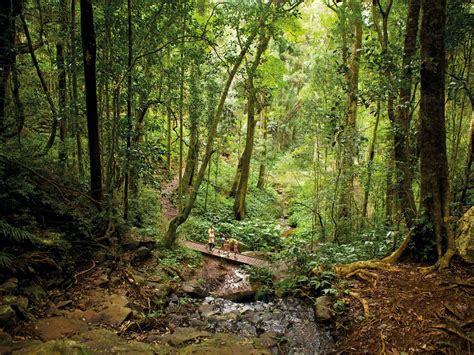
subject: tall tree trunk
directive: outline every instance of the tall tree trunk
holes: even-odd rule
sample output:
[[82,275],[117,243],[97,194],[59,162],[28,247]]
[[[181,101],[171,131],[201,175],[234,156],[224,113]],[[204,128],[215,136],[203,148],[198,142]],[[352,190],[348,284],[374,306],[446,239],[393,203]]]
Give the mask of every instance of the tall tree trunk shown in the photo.
[[63,170],[65,168],[67,159],[66,138],[66,72],[64,63],[63,48],[62,43],[57,43],[56,47],[57,55],[58,77],[58,92],[59,94],[58,99],[59,117],[60,139],[59,155],[58,156],[60,164]]
[[2,1],[0,4],[0,137],[4,135],[6,130],[5,113],[5,105],[8,81],[15,59],[15,53],[14,49],[15,41],[15,18],[21,11],[22,1]]
[[402,207],[401,211],[406,225],[410,229],[414,224],[417,212],[412,186],[414,163],[410,153],[409,134],[411,112],[411,106],[410,104],[412,92],[413,70],[413,62],[416,52],[416,45],[420,8],[420,0],[410,0],[409,4],[405,37],[400,85],[398,110],[394,121],[392,121],[392,129],[394,136],[394,151],[395,159],[397,199],[399,203]]
[[372,140],[370,144],[369,149],[367,161],[367,180],[364,192],[364,198],[362,212],[362,219],[363,217],[362,224],[368,215],[368,208],[369,196],[371,187],[371,183],[373,170],[373,163],[375,156],[375,148],[377,139],[378,127],[380,119],[380,100],[377,101],[376,119],[373,133]]
[[102,172],[100,154],[100,150],[99,127],[97,105],[96,80],[96,40],[94,26],[93,10],[91,0],[80,0],[81,18],[81,33],[83,54],[86,104],[90,168],[90,180],[91,196],[99,202],[102,200]]
[[266,166],[267,148],[268,123],[267,121],[268,119],[265,110],[262,110],[262,119],[263,141],[263,145],[262,160],[259,169],[259,174],[258,178],[257,187],[258,189],[263,190],[265,187]]
[[54,145],[58,123],[57,116],[58,118],[57,111],[42,72],[39,65],[33,46],[31,38],[27,24],[24,15],[20,13],[20,16],[25,34],[33,65],[34,65],[44,93],[49,104],[52,115],[52,123],[50,136],[47,143],[45,148],[46,152]]
[[[434,2],[427,0],[421,0],[422,18],[420,36],[422,61],[420,74],[421,82],[420,121],[421,125],[420,137],[421,203],[422,213],[428,226],[432,227],[432,231],[437,244],[438,260],[437,267],[442,268],[449,266],[450,259],[455,254],[455,247],[454,236],[449,223],[450,213],[449,209],[450,199],[446,145],[445,112],[445,75],[446,63],[444,38],[445,40],[446,0],[442,0]],[[442,240],[445,234],[446,239]]]
[[79,118],[78,99],[77,69],[76,50],[76,0],[71,0],[71,20],[70,35],[71,57],[72,81],[72,102],[74,130],[75,139],[76,141],[77,157],[79,176],[82,177],[84,176],[83,156],[82,146],[81,135],[81,126]]
[[205,153],[197,175],[194,182],[190,193],[183,209],[179,211],[177,216],[171,220],[165,237],[165,245],[170,248],[176,238],[176,232],[178,227],[187,220],[193,207],[201,184],[213,152],[213,147],[218,125],[223,112],[224,106],[230,87],[237,72],[244,58],[257,34],[255,30],[247,39],[234,63],[233,67],[229,73],[216,110],[209,127],[208,136]]
[[255,129],[257,121],[255,119],[255,108],[257,99],[256,94],[256,90],[254,86],[254,78],[262,56],[268,45],[271,36],[263,34],[265,29],[261,28],[261,33],[259,38],[259,42],[255,58],[248,73],[247,91],[248,95],[247,106],[247,129],[246,142],[242,157],[242,161],[241,172],[238,186],[236,192],[233,209],[235,217],[238,221],[244,219],[246,214],[246,207],[245,203],[248,187],[248,182],[250,174],[250,166],[254,143]]
[[471,179],[472,171],[472,167],[474,144],[474,97],[471,93],[470,97],[471,107],[471,118],[470,127],[468,133],[468,144],[464,169],[462,185],[459,201],[462,208],[467,202],[466,200],[467,192],[470,186],[472,186],[472,177]]
[[[355,33],[351,56],[349,60],[349,70],[346,77],[348,86],[346,127],[343,133],[345,138],[344,148],[342,152],[342,170],[343,176],[341,180],[341,190],[339,202],[338,217],[338,236],[335,238],[340,241],[347,240],[352,233],[352,206],[354,198],[354,191],[353,184],[354,178],[353,163],[353,159],[356,154],[356,148],[354,142],[357,132],[356,124],[357,118],[358,87],[359,67],[362,44],[362,20],[359,6],[353,8],[356,16],[354,20],[354,29]],[[343,57],[347,55],[343,53]]]
[[126,163],[124,183],[124,220],[128,220],[129,210],[129,185],[131,158],[131,143],[133,126],[132,125],[132,48],[132,25],[131,4],[131,0],[127,0],[128,24],[128,58],[127,67],[129,68],[127,76],[127,121],[126,144]]
[[182,187],[181,191],[186,191],[188,187],[192,186],[193,178],[198,162],[198,158],[200,145],[199,138],[199,128],[202,103],[200,95],[200,87],[198,86],[198,82],[201,78],[199,71],[198,63],[192,66],[190,89],[190,102],[188,112],[189,110],[190,128],[190,136],[185,169],[182,180]]
[[58,102],[59,118],[60,140],[58,159],[63,170],[66,166],[67,160],[67,148],[66,143],[67,121],[66,98],[66,90],[67,86],[66,79],[66,70],[63,51],[63,41],[65,44],[67,37],[67,0],[61,0],[59,9],[60,17],[59,15],[60,27],[60,41],[56,44],[58,75]]

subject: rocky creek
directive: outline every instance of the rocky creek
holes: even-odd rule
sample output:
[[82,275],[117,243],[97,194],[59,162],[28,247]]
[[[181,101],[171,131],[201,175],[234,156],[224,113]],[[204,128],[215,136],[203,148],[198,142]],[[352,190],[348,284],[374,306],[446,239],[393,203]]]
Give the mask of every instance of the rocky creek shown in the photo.
[[333,342],[329,333],[321,324],[316,322],[313,303],[291,297],[272,300],[271,302],[249,301],[255,292],[248,280],[248,276],[240,269],[231,269],[224,276],[220,285],[206,297],[200,303],[195,311],[186,315],[173,316],[170,311],[171,323],[176,322],[176,326],[189,326],[214,333],[228,333],[247,338],[255,338],[274,354],[282,353],[295,354],[316,354],[327,353],[333,350]]

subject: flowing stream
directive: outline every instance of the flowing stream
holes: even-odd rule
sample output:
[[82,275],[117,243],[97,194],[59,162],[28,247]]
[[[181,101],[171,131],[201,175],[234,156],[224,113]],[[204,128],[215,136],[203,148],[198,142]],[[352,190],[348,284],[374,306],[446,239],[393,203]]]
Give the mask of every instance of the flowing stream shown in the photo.
[[[232,301],[215,295],[206,297],[201,303],[197,311],[187,317],[191,324],[199,324],[209,332],[230,333],[245,337],[258,337],[276,340],[277,345],[271,348],[273,353],[298,354],[318,354],[327,353],[333,350],[333,342],[329,333],[322,325],[316,322],[312,303],[308,301],[292,297],[288,297],[267,302],[258,301],[246,302]],[[235,269],[228,273],[219,288],[219,295],[229,298],[247,288],[249,284],[247,275],[241,269]],[[248,300],[248,296],[242,300]]]

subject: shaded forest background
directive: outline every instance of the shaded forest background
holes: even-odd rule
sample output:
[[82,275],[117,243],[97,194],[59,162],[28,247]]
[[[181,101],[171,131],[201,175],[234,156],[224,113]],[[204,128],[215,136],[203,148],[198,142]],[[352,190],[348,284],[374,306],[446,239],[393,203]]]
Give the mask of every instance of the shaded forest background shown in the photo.
[[[0,149],[0,233],[4,247],[0,253],[2,275],[33,272],[45,267],[72,268],[69,260],[57,260],[61,247],[87,257],[99,242],[113,245],[131,230],[154,237],[170,248],[179,235],[204,241],[209,224],[214,224],[219,232],[240,240],[251,249],[278,250],[298,259],[304,270],[320,264],[342,263],[383,257],[393,252],[391,261],[406,255],[445,267],[454,252],[454,222],[472,206],[472,46],[473,22],[472,5],[467,0],[451,0],[431,6],[429,1],[282,1],[130,1],[4,1],[0,6],[0,134],[2,142]],[[274,223],[281,216],[291,238],[280,240],[281,228]]]

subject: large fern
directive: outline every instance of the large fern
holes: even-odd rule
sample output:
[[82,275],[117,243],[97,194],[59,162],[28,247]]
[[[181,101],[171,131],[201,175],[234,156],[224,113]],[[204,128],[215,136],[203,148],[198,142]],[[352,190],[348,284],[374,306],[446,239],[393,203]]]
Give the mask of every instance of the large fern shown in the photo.
[[31,233],[26,230],[22,228],[12,226],[4,220],[0,219],[0,239],[8,239],[13,242],[18,243],[24,243],[30,241],[33,237]]
[[14,257],[13,255],[2,251],[0,251],[0,269],[12,269],[13,265],[13,261]]

